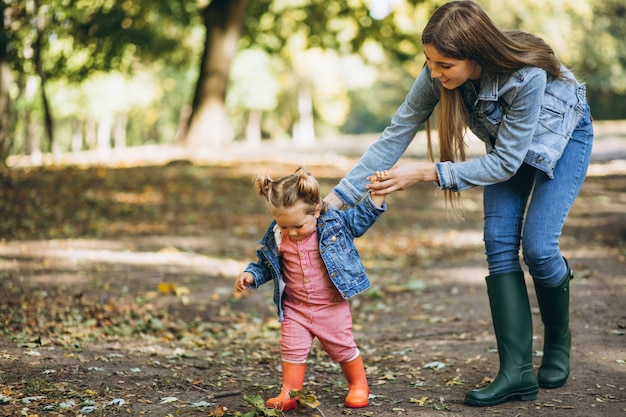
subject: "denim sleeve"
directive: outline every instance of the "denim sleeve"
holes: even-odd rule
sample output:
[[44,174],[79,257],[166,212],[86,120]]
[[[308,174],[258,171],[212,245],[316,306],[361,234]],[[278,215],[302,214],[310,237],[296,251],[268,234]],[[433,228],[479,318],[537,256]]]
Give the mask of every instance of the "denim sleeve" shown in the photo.
[[519,86],[499,124],[498,131],[495,143],[490,152],[481,157],[461,162],[442,162],[436,163],[436,167],[440,188],[460,191],[477,186],[485,186],[506,181],[514,175],[522,164],[531,144],[534,132],[538,123],[543,95],[545,91],[547,80],[546,71],[539,69],[533,69],[519,85]]
[[390,169],[395,165],[414,138],[417,132],[428,118],[439,100],[440,85],[438,81],[432,80],[429,69],[425,66],[416,79],[405,100],[396,112],[390,123],[383,131],[379,139],[368,148],[357,163],[346,175],[333,190],[336,195],[349,206],[354,206],[366,192],[365,187],[367,183],[366,177],[378,170]]
[[272,280],[273,278],[270,269],[267,267],[259,260],[259,262],[253,263],[249,263],[243,272],[250,272],[254,277],[254,283],[250,285],[250,289],[256,289],[262,285]]
[[374,224],[381,214],[385,212],[387,208],[386,202],[383,202],[382,206],[377,206],[372,199],[370,194],[368,193],[358,204],[345,211],[340,211],[339,213],[352,236],[357,237],[361,236]]

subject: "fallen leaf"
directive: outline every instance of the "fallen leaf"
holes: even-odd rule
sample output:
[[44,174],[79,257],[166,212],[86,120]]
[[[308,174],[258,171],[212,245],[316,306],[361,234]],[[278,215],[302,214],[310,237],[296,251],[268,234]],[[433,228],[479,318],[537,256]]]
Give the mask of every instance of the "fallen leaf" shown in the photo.
[[172,403],[173,402],[179,401],[177,397],[162,397],[160,400],[160,404]]

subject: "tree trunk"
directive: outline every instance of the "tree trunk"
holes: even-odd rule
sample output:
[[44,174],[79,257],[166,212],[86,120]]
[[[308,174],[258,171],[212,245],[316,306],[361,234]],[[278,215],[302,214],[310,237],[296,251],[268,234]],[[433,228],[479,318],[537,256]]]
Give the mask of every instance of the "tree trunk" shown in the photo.
[[0,2],[0,165],[4,166],[9,150],[13,144],[9,142],[10,134],[11,108],[11,102],[9,90],[11,73],[10,72],[7,51],[7,47],[8,39],[4,22],[4,11],[6,7],[5,2]]
[[125,114],[116,116],[113,128],[113,134],[114,146],[115,150],[122,150],[126,149],[126,131],[128,123],[128,116]]
[[112,117],[106,116],[108,117],[103,117],[98,121],[97,130],[97,146],[98,156],[101,161],[107,160],[111,153],[111,133],[113,124]]
[[232,141],[233,132],[230,126],[225,105],[226,92],[231,62],[237,51],[237,44],[240,38],[244,12],[248,0],[212,0],[203,12],[204,24],[206,28],[205,47],[200,65],[200,72],[194,96],[191,114],[185,141],[188,146],[194,148],[215,148]]
[[85,144],[87,150],[93,150],[97,148],[98,141],[97,136],[97,123],[92,117],[88,117],[88,118],[85,122],[84,135],[85,133]]
[[45,130],[48,140],[49,149],[52,153],[54,146],[53,121],[49,104],[45,88],[47,78],[43,66],[43,59],[42,54],[44,47],[44,39],[45,35],[42,27],[43,23],[41,21],[38,25],[38,30],[37,37],[33,45],[33,58],[36,71],[40,79],[41,96],[44,115],[44,124]]
[[307,86],[300,86],[298,93],[298,107],[299,119],[294,127],[293,139],[296,146],[301,147],[308,147],[313,145],[315,141],[313,107],[311,94]]
[[256,109],[254,109],[249,111],[247,123],[246,128],[246,141],[249,146],[254,147],[258,147],[261,143],[261,126],[263,111]]
[[84,127],[82,122],[78,119],[73,119],[72,124],[72,133],[71,148],[71,152],[80,152],[83,148],[83,137]]

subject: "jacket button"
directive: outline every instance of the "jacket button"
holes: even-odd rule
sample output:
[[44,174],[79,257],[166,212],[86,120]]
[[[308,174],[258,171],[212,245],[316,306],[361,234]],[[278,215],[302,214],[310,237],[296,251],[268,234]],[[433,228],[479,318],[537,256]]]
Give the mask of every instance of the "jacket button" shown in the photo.
[[335,242],[337,240],[336,236],[332,236],[331,239],[331,241]]

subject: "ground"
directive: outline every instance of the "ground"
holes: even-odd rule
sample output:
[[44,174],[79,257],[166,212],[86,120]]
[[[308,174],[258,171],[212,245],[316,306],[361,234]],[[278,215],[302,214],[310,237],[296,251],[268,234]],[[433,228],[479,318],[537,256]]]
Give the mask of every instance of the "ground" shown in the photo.
[[[194,164],[180,160],[163,166],[15,169],[2,185],[0,225],[4,240],[0,244],[0,416],[139,416],[218,416],[255,415],[255,408],[243,398],[276,396],[280,385],[279,332],[270,284],[239,299],[231,295],[235,275],[255,256],[256,244],[269,221],[268,212],[250,185],[254,174],[265,172],[278,176],[294,171],[295,163],[224,158],[212,164]],[[562,237],[562,249],[576,274],[571,284],[572,372],[566,386],[551,390],[541,389],[536,400],[479,408],[463,404],[465,391],[485,384],[497,373],[498,362],[484,279],[486,273],[481,236],[481,190],[464,192],[465,220],[456,219],[446,211],[441,194],[429,183],[388,197],[389,209],[364,237],[356,240],[372,281],[372,288],[352,300],[355,334],[364,358],[372,394],[370,407],[352,410],[342,406],[347,387],[340,370],[316,343],[309,359],[305,386],[319,403],[316,408],[301,407],[284,415],[305,416],[560,416],[577,417],[626,415],[626,249],[626,172],[606,171],[606,162],[595,164],[574,206]],[[354,161],[354,156],[329,155],[319,158],[304,154],[300,158],[328,191]],[[534,364],[540,364],[543,332],[531,281],[527,280],[534,322]]]

